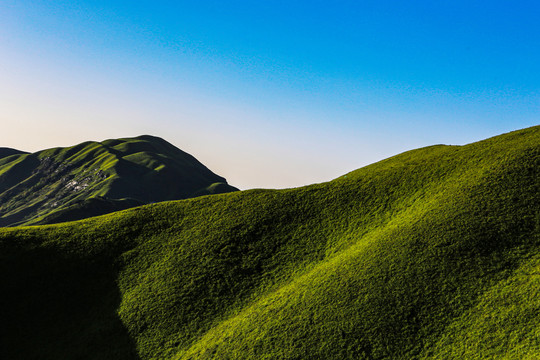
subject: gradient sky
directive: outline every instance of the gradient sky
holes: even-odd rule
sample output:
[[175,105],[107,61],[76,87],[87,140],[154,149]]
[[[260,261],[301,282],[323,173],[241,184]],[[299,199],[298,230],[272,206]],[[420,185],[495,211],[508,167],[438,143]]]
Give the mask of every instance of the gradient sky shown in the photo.
[[406,150],[434,144],[463,144],[540,123],[540,1],[137,1],[24,1],[2,0],[0,10],[0,146],[32,151],[58,146],[69,146],[85,141],[150,134],[160,136],[192,155],[240,189],[259,187],[275,188],[292,187],[330,180],[352,170]]

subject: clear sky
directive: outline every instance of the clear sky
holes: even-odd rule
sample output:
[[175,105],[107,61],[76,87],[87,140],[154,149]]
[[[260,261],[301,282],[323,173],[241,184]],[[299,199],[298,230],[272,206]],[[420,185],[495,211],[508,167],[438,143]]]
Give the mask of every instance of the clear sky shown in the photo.
[[406,150],[434,144],[464,144],[502,133],[540,123],[540,1],[293,1],[76,1],[4,0],[0,4],[0,145],[33,152],[48,147],[73,145],[85,141],[150,134],[160,136],[192,155],[240,189],[258,187],[283,188],[330,180],[352,170]]

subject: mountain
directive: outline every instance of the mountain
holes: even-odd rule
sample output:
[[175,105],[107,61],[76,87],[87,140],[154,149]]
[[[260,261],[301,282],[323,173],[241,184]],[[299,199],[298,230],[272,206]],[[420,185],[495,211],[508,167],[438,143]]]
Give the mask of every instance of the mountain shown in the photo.
[[532,127],[463,146],[433,146],[410,151],[360,169],[329,182],[285,190],[253,190],[152,204],[75,222],[43,226],[0,228],[0,358],[9,359],[423,359],[540,359],[540,220],[539,209],[540,127]]
[[0,147],[0,159],[4,158],[8,156],[15,155],[17,155],[28,154],[25,152],[10,148]]
[[149,203],[170,200],[183,199],[201,195],[236,191],[237,189],[227,184],[225,179],[213,173],[193,157],[160,138],[145,135],[134,138],[114,139],[99,142],[87,142],[71,147],[50,149],[30,154],[7,148],[0,148],[0,226],[9,226],[54,223],[90,217]]

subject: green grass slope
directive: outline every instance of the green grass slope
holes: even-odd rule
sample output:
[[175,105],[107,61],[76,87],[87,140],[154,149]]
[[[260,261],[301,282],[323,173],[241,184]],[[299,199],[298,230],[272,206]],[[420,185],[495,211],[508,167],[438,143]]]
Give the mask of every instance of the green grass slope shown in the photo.
[[208,194],[229,192],[238,190],[227,184],[226,180],[212,172],[190,155],[159,138],[145,135],[135,138],[117,139],[100,142],[87,142],[72,147],[51,149],[29,154],[6,148],[0,148],[0,226],[8,226],[53,223],[70,220],[75,220],[112,212],[147,203],[188,198]]
[[0,357],[26,359],[480,359],[540,359],[540,216],[538,210],[540,127],[533,127],[464,146],[434,146],[407,152],[350,173],[331,182],[287,190],[255,190],[148,205],[72,223],[44,226],[0,229],[0,319]]

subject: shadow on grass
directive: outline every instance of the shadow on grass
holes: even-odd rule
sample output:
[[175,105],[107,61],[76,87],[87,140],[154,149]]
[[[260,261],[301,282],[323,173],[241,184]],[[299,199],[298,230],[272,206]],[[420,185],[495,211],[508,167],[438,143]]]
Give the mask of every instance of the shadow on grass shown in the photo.
[[121,300],[116,283],[117,272],[113,267],[110,259],[102,258],[82,259],[76,256],[60,255],[57,250],[39,248],[31,250],[18,250],[8,249],[7,253],[0,254],[0,320],[0,358],[5,359],[139,359],[135,345],[118,317],[116,310]]

